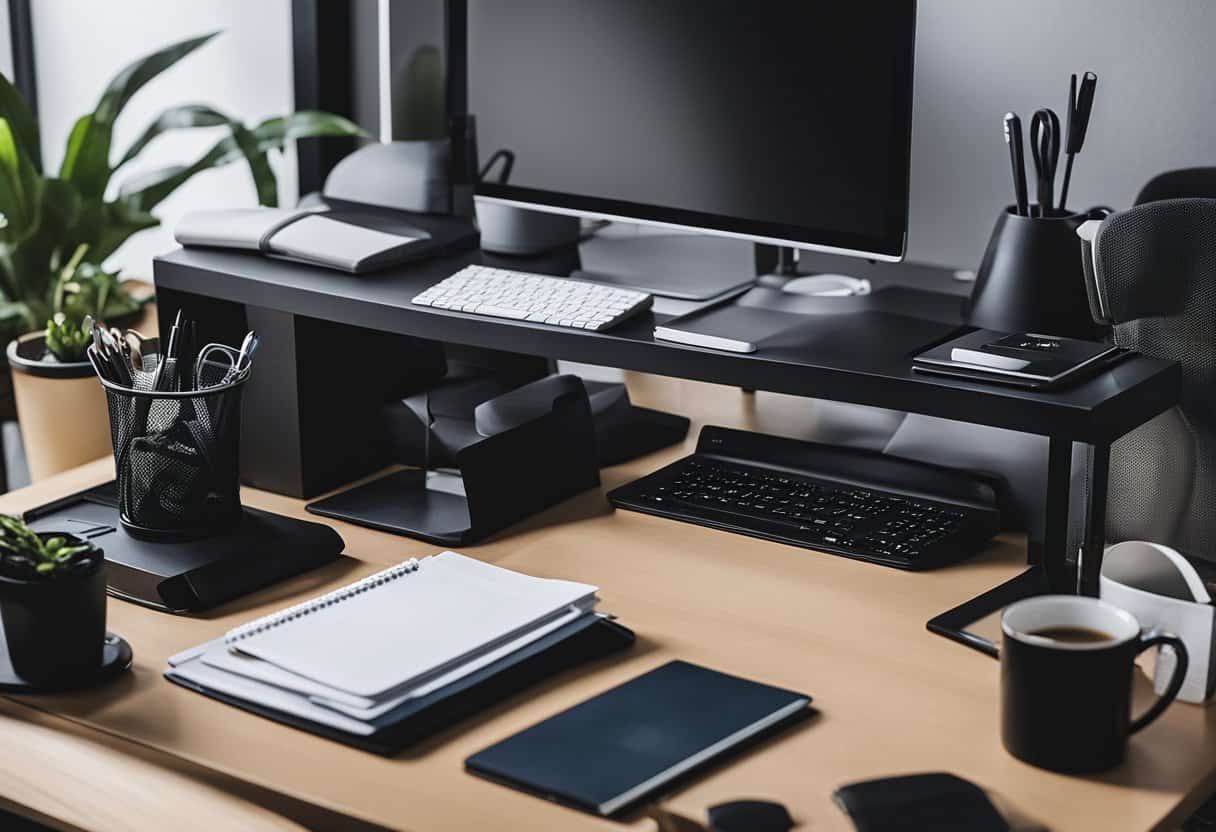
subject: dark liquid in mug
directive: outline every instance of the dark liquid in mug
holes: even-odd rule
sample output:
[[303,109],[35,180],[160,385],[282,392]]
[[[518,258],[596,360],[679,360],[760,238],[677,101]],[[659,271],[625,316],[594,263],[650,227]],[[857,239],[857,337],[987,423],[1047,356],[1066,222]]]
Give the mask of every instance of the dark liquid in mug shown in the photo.
[[1072,626],[1058,626],[1029,631],[1029,634],[1063,643],[1076,644],[1092,644],[1113,641],[1113,637],[1107,633],[1095,629]]

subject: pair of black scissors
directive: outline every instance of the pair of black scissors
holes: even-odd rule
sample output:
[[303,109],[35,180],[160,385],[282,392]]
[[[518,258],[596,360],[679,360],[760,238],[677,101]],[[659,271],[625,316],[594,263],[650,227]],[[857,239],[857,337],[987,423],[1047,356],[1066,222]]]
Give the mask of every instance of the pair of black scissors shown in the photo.
[[1030,128],[1031,150],[1036,172],[1036,197],[1039,204],[1039,216],[1049,216],[1053,210],[1054,183],[1061,147],[1061,125],[1057,114],[1048,107],[1036,111],[1033,115]]

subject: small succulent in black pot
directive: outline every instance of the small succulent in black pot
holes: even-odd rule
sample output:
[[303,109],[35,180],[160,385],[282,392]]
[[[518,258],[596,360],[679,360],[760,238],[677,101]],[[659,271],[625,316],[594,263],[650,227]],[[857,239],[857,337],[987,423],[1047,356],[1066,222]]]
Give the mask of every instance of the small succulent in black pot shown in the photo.
[[90,542],[71,534],[34,532],[18,518],[0,514],[0,614],[8,656],[15,674],[28,684],[41,688],[68,687],[96,676],[101,666],[105,635],[106,607],[103,551]]

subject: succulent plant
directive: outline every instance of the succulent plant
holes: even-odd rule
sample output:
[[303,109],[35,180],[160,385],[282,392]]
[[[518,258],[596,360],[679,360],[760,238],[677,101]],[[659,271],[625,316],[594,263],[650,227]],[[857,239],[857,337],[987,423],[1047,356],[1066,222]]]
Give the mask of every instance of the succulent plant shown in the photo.
[[8,576],[26,579],[35,578],[54,578],[89,562],[90,558],[84,556],[95,550],[89,544],[72,544],[64,536],[55,536],[44,539],[16,517],[0,514],[0,566]]
[[46,348],[61,363],[73,363],[85,360],[87,347],[91,340],[92,321],[60,312],[54,315],[47,325],[45,342]]

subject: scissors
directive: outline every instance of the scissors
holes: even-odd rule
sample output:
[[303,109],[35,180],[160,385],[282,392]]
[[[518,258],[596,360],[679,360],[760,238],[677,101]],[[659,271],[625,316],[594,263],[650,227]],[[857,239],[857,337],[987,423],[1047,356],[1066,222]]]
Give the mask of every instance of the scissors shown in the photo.
[[240,359],[239,351],[227,345],[218,343],[209,343],[202,348],[198,355],[194,369],[194,385],[196,390],[206,389],[202,382],[204,370],[207,364],[215,365],[216,370],[223,369],[223,373],[221,379],[205,387],[216,386],[226,383],[237,373]]
[[110,333],[115,336],[124,354],[131,363],[135,370],[144,370],[144,344],[148,339],[139,332],[131,328],[123,332],[113,328]]
[[1032,155],[1036,171],[1036,197],[1039,204],[1039,216],[1049,216],[1053,209],[1053,199],[1054,183],[1061,147],[1061,132],[1060,121],[1056,113],[1047,107],[1036,111],[1033,115],[1030,128],[1030,138]]

